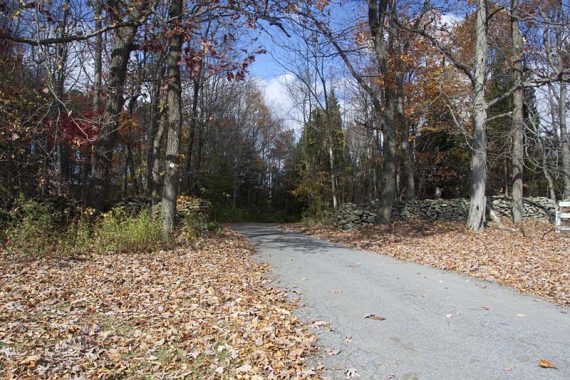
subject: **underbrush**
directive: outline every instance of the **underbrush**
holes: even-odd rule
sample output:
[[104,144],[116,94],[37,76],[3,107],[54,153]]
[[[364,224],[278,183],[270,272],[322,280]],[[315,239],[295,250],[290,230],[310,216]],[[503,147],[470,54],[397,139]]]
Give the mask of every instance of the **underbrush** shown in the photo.
[[56,218],[54,210],[47,205],[34,201],[27,201],[22,198],[16,200],[15,207],[7,213],[4,226],[5,231],[6,249],[10,254],[29,256],[50,251],[58,242],[56,237],[59,228]]
[[94,245],[94,250],[98,253],[139,252],[146,252],[155,250],[160,248],[164,243],[162,236],[162,226],[160,220],[153,217],[150,210],[144,210],[138,214],[133,215],[129,215],[121,208],[115,208],[110,211],[101,215],[94,227],[93,239]]
[[160,220],[152,215],[149,209],[130,215],[122,207],[117,207],[108,212],[97,216],[93,209],[86,209],[76,215],[68,221],[46,204],[33,200],[18,199],[15,206],[3,219],[5,235],[4,239],[4,248],[10,255],[28,257],[52,255],[59,256],[80,256],[93,254],[128,252],[149,252],[162,248],[166,243],[162,237],[162,226]]
[[[132,210],[122,206],[116,207],[107,212],[100,214],[89,208],[83,210],[67,208],[63,210],[57,209],[49,203],[18,198],[11,210],[0,213],[0,252],[2,248],[11,255],[19,257],[60,256],[74,257],[95,254],[137,252],[150,252],[172,247],[172,241],[164,240],[161,217],[160,205],[152,212],[149,207],[141,210]],[[176,228],[174,241],[178,244],[193,244],[206,233],[222,234],[223,228],[218,222],[209,221],[205,213],[178,205],[179,226]]]

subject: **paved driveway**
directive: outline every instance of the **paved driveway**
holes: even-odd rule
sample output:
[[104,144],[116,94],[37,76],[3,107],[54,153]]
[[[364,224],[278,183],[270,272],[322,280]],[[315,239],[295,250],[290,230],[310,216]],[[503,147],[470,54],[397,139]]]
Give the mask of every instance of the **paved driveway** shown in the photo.
[[[350,249],[299,234],[280,230],[271,225],[239,225],[235,228],[249,238],[259,252],[258,259],[271,265],[278,285],[298,292],[304,305],[299,311],[301,318],[314,325],[322,348],[317,359],[329,369],[324,375],[337,379],[346,378],[346,370],[365,379],[570,379],[570,309],[554,305],[494,284],[364,251]],[[542,357],[556,364],[560,369],[544,369],[537,366]],[[364,317],[371,314],[386,320]]]

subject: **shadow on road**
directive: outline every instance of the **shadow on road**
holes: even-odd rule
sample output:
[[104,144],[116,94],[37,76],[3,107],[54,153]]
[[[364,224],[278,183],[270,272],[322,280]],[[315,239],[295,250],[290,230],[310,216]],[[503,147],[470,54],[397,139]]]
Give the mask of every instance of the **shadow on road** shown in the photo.
[[252,241],[257,249],[269,249],[278,251],[291,250],[311,254],[322,253],[332,248],[346,248],[341,245],[326,241],[314,239],[298,233],[278,229],[273,225],[235,225],[234,228]]

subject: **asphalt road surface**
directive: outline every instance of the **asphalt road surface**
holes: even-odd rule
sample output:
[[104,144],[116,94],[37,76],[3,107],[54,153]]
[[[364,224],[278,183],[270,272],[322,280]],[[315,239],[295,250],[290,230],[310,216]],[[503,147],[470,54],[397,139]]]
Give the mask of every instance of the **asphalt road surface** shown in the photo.
[[[327,369],[324,375],[334,379],[354,378],[371,379],[570,379],[570,308],[555,305],[498,285],[369,252],[351,249],[299,234],[280,230],[270,225],[239,225],[235,228],[249,238],[258,251],[258,260],[272,265],[276,286],[281,286],[300,296],[299,316],[313,326],[321,347],[314,363],[321,362]],[[555,364],[559,369],[540,369],[539,361],[544,358]]]

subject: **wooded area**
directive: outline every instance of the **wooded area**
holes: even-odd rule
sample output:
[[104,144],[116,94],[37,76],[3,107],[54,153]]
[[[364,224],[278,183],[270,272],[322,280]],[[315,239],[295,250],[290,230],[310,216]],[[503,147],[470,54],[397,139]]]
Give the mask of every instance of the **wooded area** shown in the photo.
[[[568,212],[555,203],[570,198],[570,142],[568,134],[568,83],[570,79],[570,6],[567,0],[214,0],[0,0],[0,378],[55,378],[318,379],[332,367],[343,377],[360,377],[352,364],[373,366],[384,377],[464,378],[477,365],[488,378],[507,376],[532,377],[538,370],[564,377],[570,367],[562,317],[570,301]],[[300,288],[317,300],[319,308],[307,298],[310,312],[333,312],[339,326],[293,314]],[[342,350],[322,347],[318,359],[316,342],[329,330],[342,348],[346,369],[333,360]],[[365,253],[285,231],[282,227],[369,251]],[[279,83],[279,96],[291,107],[270,102],[270,84]],[[533,296],[526,298],[484,282],[495,282]],[[300,222],[286,226],[225,223]],[[269,283],[274,278],[290,280],[289,285]],[[481,279],[465,278],[445,272],[452,271]]]
[[[467,226],[474,231],[485,227],[486,196],[504,194],[512,198],[514,223],[522,222],[522,197],[540,195],[561,199],[570,198],[570,152],[567,127],[567,83],[570,79],[568,5],[563,0],[424,2],[383,0],[352,3],[321,1],[222,1],[208,2],[143,0],[131,1],[63,1],[3,2],[0,30],[2,70],[0,77],[2,132],[0,167],[2,200],[6,209],[20,196],[40,200],[58,196],[101,212],[130,197],[146,197],[153,206],[161,205],[164,234],[169,237],[175,225],[177,196],[184,194],[209,200],[220,219],[258,218],[286,220],[304,215],[321,219],[333,214],[342,202],[380,199],[377,223],[389,223],[394,201],[441,196],[445,198],[471,197]],[[265,103],[260,83],[247,74],[256,57],[272,47],[256,42],[261,34],[284,41],[291,61],[281,63],[296,77],[288,86],[303,118],[302,129],[297,132]]]

